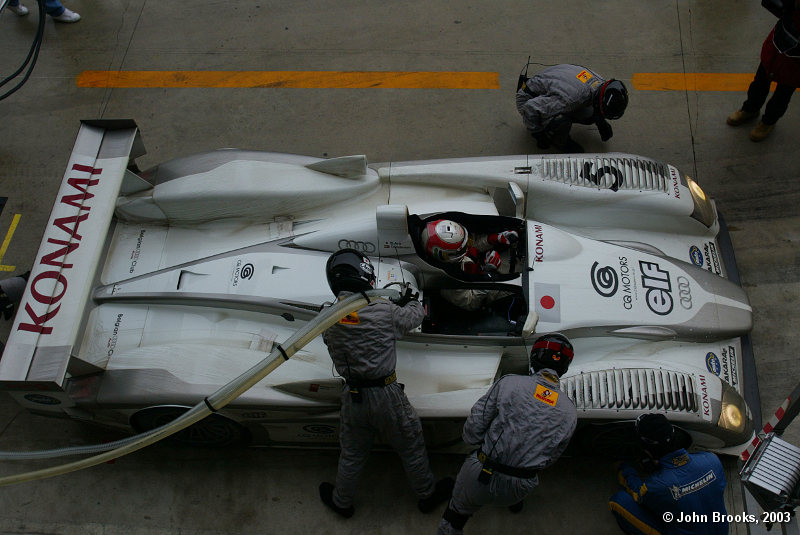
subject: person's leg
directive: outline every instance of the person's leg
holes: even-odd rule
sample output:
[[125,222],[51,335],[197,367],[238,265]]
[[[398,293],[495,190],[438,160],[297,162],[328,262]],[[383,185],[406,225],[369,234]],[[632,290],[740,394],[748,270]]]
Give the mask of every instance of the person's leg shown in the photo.
[[358,413],[365,411],[362,403],[349,403],[342,406],[342,412],[340,434],[340,441],[341,451],[339,460],[333,500],[338,507],[347,508],[353,506],[353,498],[367,462],[374,438],[374,432],[367,423],[366,419],[362,419]]
[[629,535],[660,535],[662,532],[662,526],[653,518],[651,514],[634,501],[634,500],[625,490],[621,490],[612,496],[609,502],[609,506],[614,517],[622,531]]
[[53,17],[58,17],[64,13],[65,8],[59,0],[45,0],[45,10],[47,14]]
[[785,113],[788,107],[790,101],[795,91],[794,87],[778,84],[772,96],[767,103],[761,122],[768,125],[774,125]]
[[769,93],[771,82],[767,74],[763,64],[759,64],[756,74],[748,89],[747,98],[742,105],[741,109],[746,112],[751,113],[758,113],[765,102]]
[[380,398],[384,406],[377,411],[380,415],[381,431],[390,446],[398,453],[407,477],[412,487],[420,499],[427,498],[434,494],[435,484],[435,479],[431,468],[424,441],[421,422],[399,384],[395,383],[384,388]]
[[727,124],[733,126],[737,126],[756,118],[769,93],[771,82],[762,63],[760,63],[754,78],[749,87],[747,93],[747,98],[743,103],[740,109],[730,114],[727,119]]

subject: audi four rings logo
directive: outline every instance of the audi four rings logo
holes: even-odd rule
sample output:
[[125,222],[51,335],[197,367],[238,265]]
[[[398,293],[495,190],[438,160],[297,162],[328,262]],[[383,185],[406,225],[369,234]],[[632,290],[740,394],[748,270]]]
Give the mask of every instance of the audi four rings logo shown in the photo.
[[602,296],[607,297],[612,297],[617,292],[619,284],[618,276],[615,270],[609,266],[602,267],[598,269],[599,263],[595,261],[591,269],[591,282],[596,292]]
[[682,307],[688,310],[692,308],[692,298],[690,284],[687,278],[679,275],[676,279],[678,284],[679,301]]
[[353,240],[341,239],[338,243],[338,248],[343,249],[350,248],[368,254],[376,252],[376,246],[371,242],[357,241]]
[[246,263],[242,268],[240,273],[240,277],[246,279],[251,279],[254,273],[254,268],[253,264],[249,263]]

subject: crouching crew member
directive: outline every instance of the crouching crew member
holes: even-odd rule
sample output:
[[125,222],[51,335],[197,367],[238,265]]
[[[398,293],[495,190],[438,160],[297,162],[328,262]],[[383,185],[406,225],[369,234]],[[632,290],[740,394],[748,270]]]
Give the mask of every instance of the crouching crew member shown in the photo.
[[463,429],[463,439],[468,444],[475,445],[479,448],[467,457],[457,477],[452,497],[439,524],[437,535],[462,534],[464,525],[471,516],[484,505],[508,506],[513,513],[522,510],[522,501],[538,484],[538,471],[554,463],[566,448],[577,424],[577,412],[574,404],[564,393],[559,392],[559,377],[566,372],[573,356],[572,344],[561,334],[544,335],[535,342],[530,358],[530,375],[507,375],[498,380],[484,396],[475,403]]
[[[611,497],[609,505],[618,524],[626,534],[701,535],[726,535],[729,530],[728,522],[714,520],[715,511],[723,520],[727,514],[724,502],[724,492],[726,481],[722,465],[718,457],[710,452],[689,453],[675,444],[676,440],[674,428],[663,414],[644,414],[636,421],[637,432],[651,465],[650,473],[643,476],[627,462],[620,466],[619,480],[624,489],[619,491]],[[662,521],[671,518],[670,522]]]
[[590,69],[578,65],[562,64],[547,68],[528,79],[521,79],[516,95],[516,105],[526,127],[537,141],[539,149],[548,149],[551,145],[564,152],[575,153],[585,152],[583,147],[572,139],[569,134],[572,124],[577,123],[588,125],[596,124],[603,142],[613,137],[612,127],[607,121],[621,118],[628,104],[628,91],[621,81],[613,79],[606,80]]
[[[421,324],[425,314],[422,306],[409,287],[397,304],[379,298],[362,309],[347,316],[324,332],[323,337],[337,372],[347,381],[341,396],[340,456],[335,486],[325,481],[319,487],[320,497],[324,504],[347,519],[354,514],[353,500],[358,482],[365,467],[375,436],[380,435],[397,451],[412,487],[419,497],[418,508],[423,512],[429,512],[449,497],[453,483],[452,477],[435,482],[426,451],[420,420],[396,378],[396,340]],[[326,272],[330,288],[340,300],[355,292],[373,290],[376,279],[371,261],[354,249],[344,249],[332,254],[327,263]]]

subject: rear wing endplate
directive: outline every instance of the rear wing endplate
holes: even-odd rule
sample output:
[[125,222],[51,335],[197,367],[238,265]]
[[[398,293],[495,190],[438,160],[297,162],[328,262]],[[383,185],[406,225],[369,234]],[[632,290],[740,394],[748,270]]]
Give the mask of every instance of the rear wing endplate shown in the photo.
[[58,391],[62,389],[75,345],[79,342],[81,323],[114,211],[116,200],[124,182],[139,177],[128,171],[129,161],[144,153],[135,122],[131,120],[97,121],[82,122],[29,278],[29,282],[19,306],[9,339],[0,362],[0,388],[7,390],[33,390]]

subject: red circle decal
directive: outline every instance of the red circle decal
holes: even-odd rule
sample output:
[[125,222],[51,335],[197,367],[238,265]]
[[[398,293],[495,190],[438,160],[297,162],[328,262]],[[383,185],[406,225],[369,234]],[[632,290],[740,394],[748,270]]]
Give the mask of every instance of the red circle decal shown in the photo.
[[552,309],[555,305],[555,301],[553,297],[549,296],[543,296],[540,301],[541,306],[546,309]]

